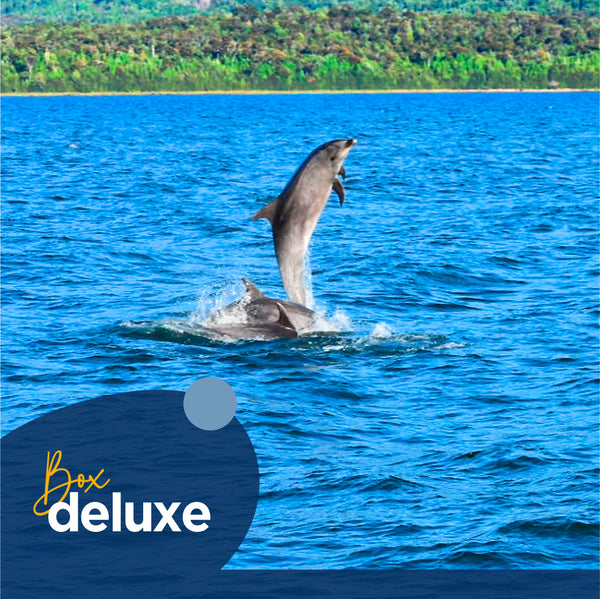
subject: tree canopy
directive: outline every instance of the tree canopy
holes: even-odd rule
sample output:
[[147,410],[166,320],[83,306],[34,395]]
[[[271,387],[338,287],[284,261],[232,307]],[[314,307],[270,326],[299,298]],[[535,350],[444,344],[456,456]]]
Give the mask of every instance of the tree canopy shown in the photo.
[[46,23],[2,28],[2,91],[9,92],[185,91],[202,90],[287,90],[416,88],[421,89],[543,88],[554,87],[597,88],[599,67],[599,19],[584,13],[552,15],[521,12],[481,12],[473,14],[402,11],[390,6],[375,10],[347,4],[312,10],[299,6],[260,9],[250,4],[234,5],[230,11],[216,11],[191,17],[177,16],[131,23],[108,24],[72,23]]
[[[207,12],[231,12],[240,1],[255,6],[260,9],[283,10],[293,5],[314,10],[338,7],[348,0],[141,0],[3,0],[1,9],[4,23],[61,22],[77,20],[106,23],[122,23],[164,17],[203,14]],[[456,12],[470,14],[483,11],[502,12],[520,11],[554,15],[582,11],[595,15],[599,13],[597,0],[353,0],[352,5],[360,9],[378,10],[387,6],[397,11],[407,10],[416,12],[429,11],[448,13]]]

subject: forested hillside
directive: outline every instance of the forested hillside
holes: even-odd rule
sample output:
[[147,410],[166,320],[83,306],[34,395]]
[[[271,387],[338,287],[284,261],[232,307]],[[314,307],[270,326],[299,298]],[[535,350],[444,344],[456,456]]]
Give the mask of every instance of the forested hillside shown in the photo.
[[337,8],[312,10],[297,6],[260,10],[251,5],[237,5],[231,12],[217,11],[194,17],[175,17],[123,24],[42,24],[2,28],[2,90],[6,92],[44,92],[242,90],[252,89],[279,90],[434,88],[480,89],[499,88],[598,87],[598,18],[583,14],[543,15],[523,12],[505,13],[484,12],[473,14],[400,11],[387,7],[377,11],[346,5]]
[[[4,23],[51,22],[62,22],[76,20],[85,20],[91,22],[122,23],[169,16],[193,15],[214,11],[228,12],[236,4],[238,0],[3,0],[1,4]],[[459,12],[470,14],[480,11],[506,12],[521,11],[536,12],[540,14],[559,14],[575,11],[585,11],[592,14],[598,15],[598,0],[355,0],[351,3],[357,8],[375,10],[388,6],[397,10],[447,12]],[[245,0],[261,9],[285,8],[291,6],[301,6],[312,9],[339,7],[345,0]]]

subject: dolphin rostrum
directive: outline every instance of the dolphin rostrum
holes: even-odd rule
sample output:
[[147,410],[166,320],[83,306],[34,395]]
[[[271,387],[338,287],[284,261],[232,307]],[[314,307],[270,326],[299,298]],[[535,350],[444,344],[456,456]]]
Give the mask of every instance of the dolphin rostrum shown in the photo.
[[275,200],[257,212],[251,220],[266,218],[271,222],[277,259],[283,283],[290,301],[303,306],[307,304],[307,294],[304,282],[305,255],[313,232],[327,202],[332,189],[336,192],[342,205],[345,198],[345,192],[338,175],[345,177],[343,163],[349,152],[356,142],[355,138],[328,142],[318,147],[307,157]]

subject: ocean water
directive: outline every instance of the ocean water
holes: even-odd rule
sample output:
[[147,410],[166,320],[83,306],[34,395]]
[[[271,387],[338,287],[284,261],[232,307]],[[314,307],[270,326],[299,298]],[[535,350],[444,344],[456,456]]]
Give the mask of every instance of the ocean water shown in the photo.
[[[46,412],[95,396],[133,390],[186,389],[195,379],[210,375],[227,380],[238,396],[238,416],[254,443],[261,472],[261,494],[253,525],[229,568],[594,568],[598,566],[598,97],[597,93],[509,93],[503,94],[445,94],[7,98],[2,99],[2,426],[4,434]],[[271,296],[284,297],[267,221],[250,222],[250,216],[279,193],[300,162],[317,145],[340,136],[359,139],[346,161],[346,202],[342,208],[333,196],[314,234],[310,257],[314,302],[336,331],[289,340],[224,342],[204,337],[197,328],[212,310],[242,295],[241,277],[248,277]]]

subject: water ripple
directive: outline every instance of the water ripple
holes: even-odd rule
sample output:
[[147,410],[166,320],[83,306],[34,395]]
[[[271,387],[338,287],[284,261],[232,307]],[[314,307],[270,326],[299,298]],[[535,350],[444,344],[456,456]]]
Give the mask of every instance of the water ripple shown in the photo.
[[[94,396],[139,389],[184,389],[202,375],[226,378],[238,395],[238,413],[255,445],[261,470],[261,500],[249,535],[230,565],[237,568],[442,568],[594,568],[598,566],[598,134],[598,94],[499,94],[4,98],[2,114],[3,432],[47,412]],[[224,342],[206,335],[200,325],[212,310],[242,294],[241,277],[249,277],[271,296],[283,296],[267,223],[249,221],[255,210],[277,195],[305,154],[324,140],[350,136],[359,139],[347,161],[347,203],[327,205],[311,248],[313,290],[318,309],[337,326],[332,332],[292,340]]]

